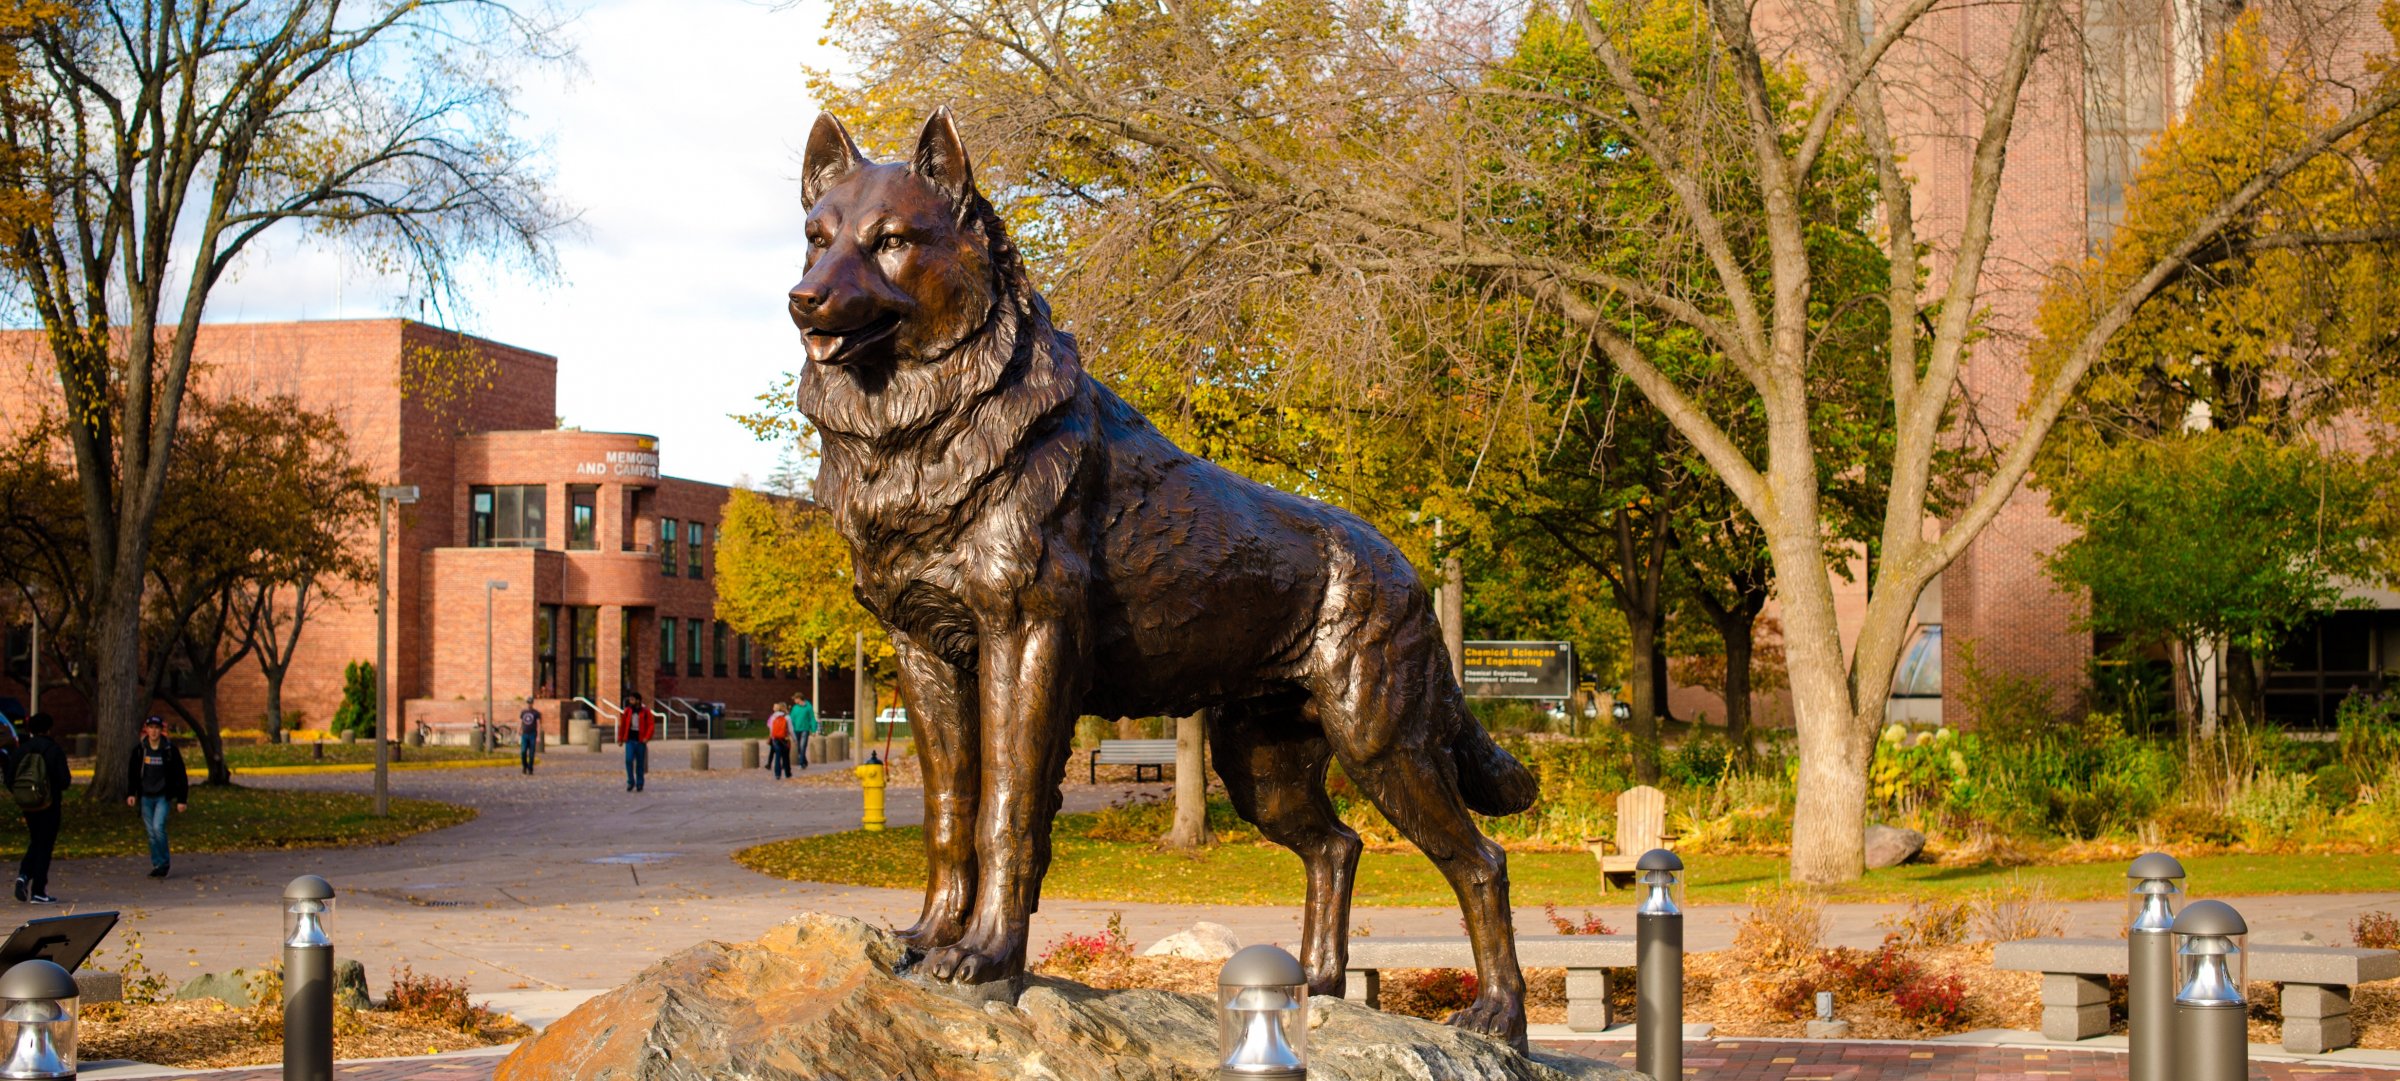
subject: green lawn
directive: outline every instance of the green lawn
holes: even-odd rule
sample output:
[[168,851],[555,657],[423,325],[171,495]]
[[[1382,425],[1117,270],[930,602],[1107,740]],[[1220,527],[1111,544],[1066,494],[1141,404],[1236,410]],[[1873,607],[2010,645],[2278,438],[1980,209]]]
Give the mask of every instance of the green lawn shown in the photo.
[[[226,760],[232,769],[329,764],[370,764],[375,759],[373,742],[349,743],[326,741],[322,743],[252,744],[227,745]],[[415,746],[396,746],[393,750],[400,761],[456,761],[488,759],[495,764],[516,762],[516,747],[512,740],[497,752],[479,753],[470,746],[457,745]],[[186,764],[196,776],[205,769],[198,748],[186,748]],[[322,758],[318,758],[318,746],[323,747]]]
[[[1072,820],[1089,816],[1063,816],[1043,894],[1060,899],[1213,904],[1299,904],[1305,887],[1298,858],[1278,847],[1253,844],[1219,845],[1196,857],[1141,844],[1094,841],[1080,836]],[[786,879],[916,889],[925,879],[921,831],[911,826],[876,834],[850,832],[769,843],[736,853],[737,862]],[[2204,856],[2184,860],[2196,893],[2203,896],[2391,890],[2400,879],[2400,854],[2276,855]],[[2021,868],[1909,866],[1871,873],[1861,882],[1824,892],[1828,901],[1897,902],[1927,897],[1961,897],[2018,879],[2042,883],[2059,900],[2114,900],[2124,895],[2124,865],[2113,862]],[[1593,857],[1582,852],[1516,852],[1509,859],[1512,902],[1519,906],[1631,904],[1629,892],[1600,893]],[[1429,862],[1415,852],[1368,852],[1359,864],[1356,904],[1379,906],[1452,906],[1456,900]],[[1688,856],[1689,899],[1695,903],[1739,902],[1750,889],[1782,882],[1786,865],[1781,857],[1749,855]]]
[[[388,818],[373,818],[371,795],[251,788],[194,786],[188,812],[171,816],[169,830],[173,848],[181,853],[353,846],[383,843],[472,820],[478,814],[473,808],[433,801],[393,798]],[[79,785],[70,792],[56,854],[60,858],[146,854],[147,839],[135,809],[121,803],[95,804],[85,799],[85,789]],[[24,847],[25,827],[19,814],[0,815],[0,851],[19,852]]]

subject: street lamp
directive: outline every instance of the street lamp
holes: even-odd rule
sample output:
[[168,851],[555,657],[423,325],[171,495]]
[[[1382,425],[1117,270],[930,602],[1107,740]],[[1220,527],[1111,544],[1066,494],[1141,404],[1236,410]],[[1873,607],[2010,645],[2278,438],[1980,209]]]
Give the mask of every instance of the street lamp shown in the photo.
[[334,890],[324,878],[307,874],[290,882],[283,894],[285,915],[283,961],[284,984],[283,1081],[332,1081],[333,1037],[334,951],[324,924],[334,904]]
[[1307,978],[1298,961],[1279,947],[1259,943],[1234,953],[1221,970],[1219,986],[1220,1049],[1219,1081],[1302,1081],[1306,1078]]
[[390,721],[392,679],[388,662],[389,610],[389,507],[393,505],[412,505],[420,499],[420,488],[414,485],[382,486],[378,491],[378,545],[376,611],[378,618],[376,654],[377,707],[374,737],[374,815],[383,817],[389,814],[389,750],[385,732]]
[[1633,712],[1630,704],[1622,700],[1618,700],[1612,704],[1610,713],[1613,719],[1621,725],[1632,718]]
[[48,960],[38,958],[17,963],[0,976],[0,1055],[0,1077],[15,1081],[72,1081],[77,1075],[76,1032],[80,990],[67,970]]
[[1636,863],[1642,897],[1637,906],[1636,1071],[1658,1079],[1682,1077],[1682,1055],[1684,927],[1678,900],[1682,862],[1675,854],[1662,848],[1645,852]]
[[496,720],[493,684],[493,636],[494,592],[508,590],[509,584],[506,580],[490,579],[486,582],[487,615],[486,626],[486,705],[483,724],[477,732],[478,752],[487,753],[493,749],[491,737]]
[[2244,995],[2247,955],[2242,946],[2248,929],[2238,911],[2213,899],[2192,904],[2175,917],[2171,930],[2179,940],[2178,990],[2175,997],[2175,1077],[2180,1081],[2246,1081],[2248,1074],[2247,1007]]
[[2175,902],[2186,874],[2179,862],[2169,855],[2153,852],[2137,858],[2129,867],[2128,912],[2129,967],[2128,994],[2128,1081],[2173,1081],[2173,1046],[2172,1021],[2177,986],[2174,942]]

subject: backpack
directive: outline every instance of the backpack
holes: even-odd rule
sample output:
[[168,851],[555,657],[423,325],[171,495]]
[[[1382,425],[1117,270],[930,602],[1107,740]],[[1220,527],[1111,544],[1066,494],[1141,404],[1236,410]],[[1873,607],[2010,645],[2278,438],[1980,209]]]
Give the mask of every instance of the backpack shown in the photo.
[[51,801],[51,785],[48,777],[46,756],[37,751],[24,755],[9,786],[10,795],[22,811],[36,811],[45,808]]

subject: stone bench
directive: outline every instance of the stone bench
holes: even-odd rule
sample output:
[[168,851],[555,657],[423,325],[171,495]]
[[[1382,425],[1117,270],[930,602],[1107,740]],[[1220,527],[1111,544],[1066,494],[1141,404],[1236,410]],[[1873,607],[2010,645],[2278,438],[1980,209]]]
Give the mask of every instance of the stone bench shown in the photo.
[[[2319,1054],[2353,1045],[2356,1033],[2350,1019],[2351,989],[2361,983],[2400,979],[2400,951],[2255,944],[2248,946],[2248,979],[2282,984],[2283,1047],[2295,1053]],[[1996,946],[1993,965],[2001,970],[2042,972],[2042,1034],[2053,1041],[2073,1041],[2106,1034],[2109,1030],[2107,977],[2129,972],[2127,943],[2122,939],[2029,939]]]
[[[1522,968],[1566,968],[1567,1027],[1573,1031],[1598,1032],[1610,1025],[1606,969],[1635,967],[1637,958],[1635,937],[1627,935],[1599,935],[1591,936],[1518,936],[1515,943]],[[1471,943],[1464,937],[1363,937],[1350,940],[1343,998],[1380,1009],[1380,971],[1385,969],[1476,968]]]

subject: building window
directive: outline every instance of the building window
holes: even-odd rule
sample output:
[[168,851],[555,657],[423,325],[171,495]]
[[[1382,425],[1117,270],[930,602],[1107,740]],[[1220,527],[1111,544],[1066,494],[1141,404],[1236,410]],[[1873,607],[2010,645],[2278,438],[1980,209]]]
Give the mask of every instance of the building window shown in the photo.
[[597,548],[597,487],[588,485],[572,485],[567,488],[570,516],[568,539],[566,547],[571,550],[593,550]]
[[686,534],[688,553],[688,576],[696,579],[704,576],[704,554],[706,527],[704,523],[695,520],[686,523]]
[[670,577],[676,576],[678,572],[677,548],[676,544],[678,523],[676,519],[662,518],[659,522],[662,575]]
[[470,547],[508,547],[541,548],[545,542],[546,488],[542,485],[514,485],[510,486],[477,486],[470,489]]
[[635,693],[638,687],[635,676],[636,662],[636,643],[633,613],[626,609],[620,609],[620,646],[619,671],[620,695]]
[[598,656],[598,608],[578,605],[570,609],[572,622],[570,672],[571,696],[594,700],[598,698],[596,670]]
[[659,620],[660,633],[659,671],[663,674],[671,676],[676,675],[678,650],[679,620],[673,617],[664,617]]
[[559,605],[538,605],[536,609],[533,644],[536,661],[535,682],[540,698],[556,697],[559,617]]
[[646,490],[630,486],[620,486],[621,504],[620,538],[622,551],[632,552],[637,550],[637,529],[646,500]]
[[728,649],[729,629],[723,621],[718,621],[713,624],[713,675],[720,678],[728,675]]
[[752,660],[752,642],[747,634],[738,637],[737,648],[737,675],[742,678],[749,678],[753,675]]
[[685,668],[687,676],[698,677],[704,675],[703,637],[704,633],[704,621],[696,618],[686,620],[686,639]]

